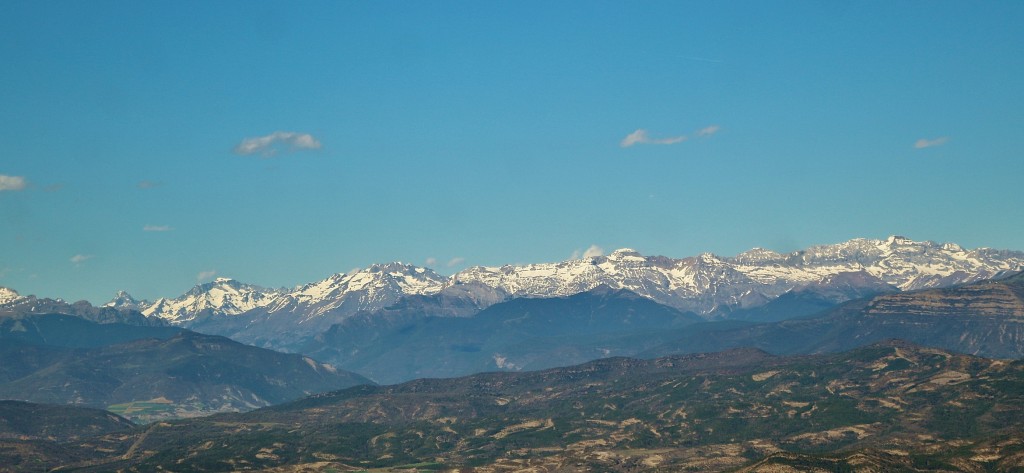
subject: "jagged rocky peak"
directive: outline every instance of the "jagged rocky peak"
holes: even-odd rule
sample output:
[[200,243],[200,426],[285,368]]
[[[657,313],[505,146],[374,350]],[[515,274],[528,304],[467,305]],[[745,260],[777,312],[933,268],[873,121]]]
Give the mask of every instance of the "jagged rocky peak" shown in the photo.
[[755,264],[778,263],[785,262],[786,256],[782,254],[765,248],[756,247],[752,249],[739,254],[734,259],[737,263],[744,264]]
[[232,278],[219,277],[210,282],[199,284],[195,286],[182,297],[175,300],[181,300],[190,296],[203,298],[216,297],[255,297],[261,299],[278,293],[283,290],[277,289],[267,288],[257,285],[245,283]]
[[722,265],[727,262],[717,255],[709,252],[703,252],[694,258],[695,262],[702,265],[710,265],[715,266]]
[[942,244],[942,250],[946,251],[955,252],[961,252],[965,250],[959,245],[955,243],[948,242]]
[[394,262],[373,264],[360,272],[408,272],[419,269],[412,265],[403,263],[399,261]]
[[374,264],[364,269],[354,272],[349,276],[354,276],[361,273],[369,273],[373,274],[377,273],[388,276],[397,277],[404,277],[409,276],[419,278],[441,279],[442,277],[433,271],[432,269],[420,267],[414,265],[401,262],[393,262],[389,263]]
[[899,235],[891,235],[886,239],[886,243],[890,245],[900,245],[913,244],[918,243],[906,237]]
[[17,291],[4,287],[0,287],[0,304],[5,304],[11,302],[21,298],[21,297]]
[[209,282],[196,285],[187,293],[192,295],[208,292],[214,288],[222,288],[239,289],[246,287],[256,288],[259,287],[239,282],[232,278],[222,277],[218,277]]
[[622,270],[629,268],[637,268],[649,265],[649,259],[634,249],[626,248],[622,248],[613,251],[607,256],[603,258],[596,258],[589,260],[582,260],[593,264],[601,264],[603,263]]
[[109,307],[117,309],[123,309],[138,310],[143,307],[151,305],[148,301],[141,300],[137,300],[127,292],[123,290],[117,292],[113,298],[101,307]]
[[243,283],[230,278],[218,277],[212,281],[197,285],[180,297],[173,299],[161,298],[140,310],[147,316],[156,316],[176,323],[191,320],[201,313],[207,313],[219,315],[235,315],[268,305],[282,291],[278,289],[267,289],[259,286]]

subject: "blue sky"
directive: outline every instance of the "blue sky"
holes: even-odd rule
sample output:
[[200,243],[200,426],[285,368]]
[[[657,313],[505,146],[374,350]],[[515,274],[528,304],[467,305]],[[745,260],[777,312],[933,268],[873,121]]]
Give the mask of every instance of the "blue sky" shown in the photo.
[[681,257],[707,251],[730,256],[755,246],[785,251],[858,237],[883,238],[892,234],[977,247],[1024,249],[1024,200],[1020,193],[1024,139],[1024,2],[597,2],[10,2],[3,3],[0,30],[0,284],[26,294],[103,302],[121,288],[141,297],[177,296],[199,281],[220,275],[267,286],[292,286],[377,262],[400,260],[451,273],[467,266],[563,260],[593,245]]

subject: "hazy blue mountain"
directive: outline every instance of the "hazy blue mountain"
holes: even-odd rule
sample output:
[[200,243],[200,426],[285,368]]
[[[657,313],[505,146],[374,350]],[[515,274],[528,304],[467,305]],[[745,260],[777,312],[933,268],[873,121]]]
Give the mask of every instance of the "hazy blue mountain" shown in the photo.
[[79,301],[71,304],[59,299],[38,298],[34,296],[21,296],[11,290],[2,287],[4,293],[0,293],[0,321],[44,314],[59,314],[70,315],[97,323],[118,323],[142,326],[165,326],[170,325],[166,321],[157,317],[149,317],[134,309],[109,307],[105,306],[99,307],[94,306],[87,301]]
[[899,292],[899,289],[864,271],[835,274],[820,281],[788,291],[777,298],[763,305],[750,308],[740,309],[726,315],[729,320],[742,320],[758,322],[770,322],[803,317],[820,313],[837,306],[847,301],[871,297],[881,294]]
[[66,347],[97,347],[149,338],[166,339],[184,331],[182,327],[161,326],[132,325],[121,323],[99,323],[74,315],[51,313],[49,314],[28,315],[13,317],[0,317],[0,340],[15,340],[32,344]]
[[421,377],[449,377],[494,370],[528,370],[568,365],[599,358],[633,354],[656,343],[660,332],[702,321],[698,316],[665,306],[626,290],[601,287],[591,291],[567,297],[537,299],[521,298],[493,305],[471,317],[434,316],[432,311],[436,305],[411,302],[383,311],[360,313],[343,321],[309,342],[299,351],[348,369],[362,373],[380,382],[390,383]]
[[141,327],[118,324],[97,324],[73,316],[48,315],[0,320],[0,398],[59,404],[74,404],[115,410],[128,418],[148,420],[252,409],[290,400],[310,394],[371,382],[365,378],[300,355],[285,354],[241,344],[223,337],[204,335],[174,327]]

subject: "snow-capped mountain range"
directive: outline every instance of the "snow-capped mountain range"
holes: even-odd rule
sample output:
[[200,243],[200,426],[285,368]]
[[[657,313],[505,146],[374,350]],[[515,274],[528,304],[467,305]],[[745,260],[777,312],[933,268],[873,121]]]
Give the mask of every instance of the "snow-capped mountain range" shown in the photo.
[[260,314],[260,318],[286,318],[293,324],[322,327],[325,321],[342,319],[358,312],[385,308],[410,295],[457,297],[472,300],[480,309],[509,298],[570,296],[602,286],[628,290],[670,306],[713,318],[733,310],[765,304],[786,292],[811,285],[831,287],[842,293],[857,294],[858,287],[891,286],[903,291],[972,282],[1024,269],[1024,252],[986,249],[966,250],[955,244],[920,241],[894,236],[884,240],[858,239],[784,254],[756,248],[733,257],[721,257],[709,253],[678,259],[661,256],[644,256],[632,249],[619,249],[607,255],[559,262],[497,267],[472,267],[446,278],[430,269],[399,263],[379,264],[348,274],[339,274],[292,289],[267,289],[225,278],[199,285],[178,298],[161,298],[154,302],[138,301],[122,291],[106,307],[134,309],[184,327],[212,317]]

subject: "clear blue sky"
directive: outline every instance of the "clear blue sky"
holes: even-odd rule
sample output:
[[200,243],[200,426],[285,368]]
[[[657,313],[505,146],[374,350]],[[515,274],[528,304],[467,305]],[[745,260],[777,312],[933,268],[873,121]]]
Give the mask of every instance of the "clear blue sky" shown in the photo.
[[376,262],[405,261],[450,273],[468,266],[563,260],[593,245],[681,257],[709,251],[728,256],[756,246],[788,252],[808,245],[895,234],[978,247],[1024,249],[1024,163],[1024,2],[741,2],[157,2],[5,1],[0,11],[0,283],[26,294],[103,302],[121,288],[141,297],[175,296],[214,274],[268,286],[292,286]]

